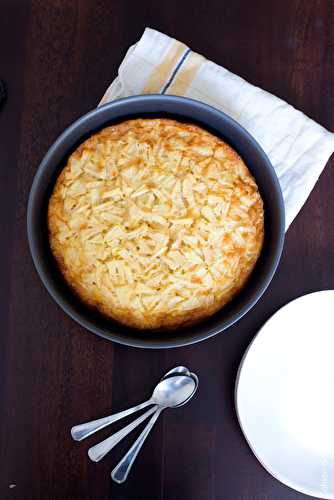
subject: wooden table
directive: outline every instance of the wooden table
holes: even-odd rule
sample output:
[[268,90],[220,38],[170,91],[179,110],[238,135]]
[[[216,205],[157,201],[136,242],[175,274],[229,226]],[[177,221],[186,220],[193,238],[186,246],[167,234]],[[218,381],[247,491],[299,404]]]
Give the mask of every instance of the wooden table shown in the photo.
[[[264,321],[282,305],[304,293],[334,287],[334,190],[333,161],[329,163],[306,205],[287,233],[284,255],[275,278],[259,304],[230,330],[198,345],[169,351],[149,351],[123,347],[101,339],[86,331],[67,317],[51,299],[37,276],[28,250],[26,232],[26,207],[29,190],[39,162],[58,134],[77,117],[94,107],[115,75],[127,48],[139,38],[145,26],[153,27],[184,41],[195,50],[252,82],[288,101],[328,128],[334,130],[334,2],[330,0],[215,0],[211,1],[151,0],[136,2],[129,0],[0,0],[0,76],[8,88],[8,99],[0,114],[1,181],[0,188],[1,243],[0,248],[1,283],[0,296],[1,319],[0,354],[1,399],[0,460],[0,498],[18,500],[109,499],[148,500],[296,500],[303,497],[272,478],[255,459],[241,433],[233,406],[233,390],[238,364],[248,344]],[[196,399],[182,410],[166,412],[150,437],[126,484],[121,486],[112,483],[109,473],[131,441],[121,445],[100,464],[92,464],[87,457],[87,441],[77,445],[70,439],[69,430],[73,424],[120,410],[147,397],[154,383],[164,371],[176,364],[186,364],[198,373],[201,385]]]

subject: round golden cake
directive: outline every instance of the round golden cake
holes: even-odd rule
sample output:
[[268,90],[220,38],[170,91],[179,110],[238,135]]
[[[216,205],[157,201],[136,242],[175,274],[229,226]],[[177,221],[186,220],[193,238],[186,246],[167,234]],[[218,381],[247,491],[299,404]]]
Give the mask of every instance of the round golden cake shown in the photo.
[[256,183],[243,161],[234,150],[220,139],[197,126],[168,119],[134,119],[106,128],[87,139],[71,156],[56,182],[48,207],[49,242],[54,256],[65,279],[83,302],[98,309],[101,313],[124,324],[141,329],[173,328],[194,323],[213,314],[233,298],[244,285],[254,267],[262,248],[264,232],[264,217],[263,204]]

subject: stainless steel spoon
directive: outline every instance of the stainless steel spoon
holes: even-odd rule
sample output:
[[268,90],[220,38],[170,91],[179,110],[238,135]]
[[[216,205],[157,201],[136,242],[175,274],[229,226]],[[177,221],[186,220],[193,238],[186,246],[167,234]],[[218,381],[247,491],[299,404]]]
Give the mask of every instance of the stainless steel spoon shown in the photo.
[[[122,459],[113,470],[111,474],[112,479],[119,484],[125,482],[131,469],[134,462],[141,448],[149,433],[153,427],[164,407],[159,407],[154,414],[140,435]],[[193,392],[189,395],[187,399],[175,406],[176,407],[182,406],[188,402],[194,395],[197,389],[199,383],[198,378],[194,373],[190,373],[190,377],[194,380],[195,384]]]
[[188,368],[184,366],[177,366],[169,371],[163,376],[161,380],[162,380],[169,377],[177,375],[182,375],[189,376],[190,374],[190,372]]
[[[88,437],[98,431],[106,427],[112,423],[115,422],[152,404],[156,402],[152,399],[153,395],[149,400],[145,402],[128,409],[109,416],[105,417],[85,423],[74,426],[71,430],[71,434],[73,439],[77,441],[80,441]],[[188,375],[190,374],[188,368],[182,366],[178,366],[167,372],[161,380],[167,377],[173,376],[173,374]]]
[[156,405],[143,415],[127,426],[103,441],[92,447],[88,451],[88,455],[91,460],[97,462],[101,460],[107,453],[146,418],[154,412],[158,413],[152,425],[152,427],[162,410],[168,407],[177,407],[189,399],[196,389],[196,382],[193,377],[181,375],[176,375],[162,380],[161,380],[154,390],[154,391],[150,400]]

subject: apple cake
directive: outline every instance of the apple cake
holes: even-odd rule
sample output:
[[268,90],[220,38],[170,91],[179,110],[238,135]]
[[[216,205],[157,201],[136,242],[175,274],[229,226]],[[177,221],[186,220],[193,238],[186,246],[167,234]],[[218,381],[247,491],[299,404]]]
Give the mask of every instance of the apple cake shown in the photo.
[[243,287],[254,267],[261,251],[264,235],[264,216],[263,203],[256,183],[240,156],[222,140],[196,125],[161,118],[153,119],[144,118],[130,120],[108,127],[93,135],[76,149],[59,175],[49,202],[48,211],[49,240],[52,252],[66,281],[84,303],[97,309],[105,315],[123,324],[140,329],[174,328],[195,323],[213,314],[231,300]]

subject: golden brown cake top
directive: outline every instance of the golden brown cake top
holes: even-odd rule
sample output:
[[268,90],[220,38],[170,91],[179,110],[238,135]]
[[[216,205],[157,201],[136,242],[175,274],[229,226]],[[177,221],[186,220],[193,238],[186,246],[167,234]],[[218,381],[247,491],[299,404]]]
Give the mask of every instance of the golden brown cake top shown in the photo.
[[140,328],[168,327],[193,322],[212,314],[227,302],[240,290],[254,266],[261,250],[263,239],[263,205],[255,182],[241,158],[223,141],[197,126],[166,119],[138,119],[124,122],[104,129],[87,140],[72,154],[58,179],[49,204],[48,216],[51,248],[67,281],[85,302],[123,323]]

